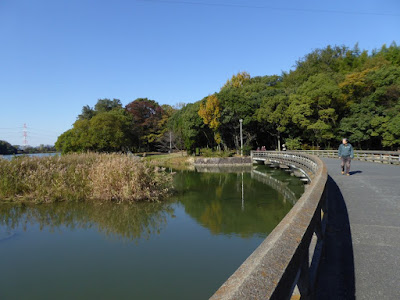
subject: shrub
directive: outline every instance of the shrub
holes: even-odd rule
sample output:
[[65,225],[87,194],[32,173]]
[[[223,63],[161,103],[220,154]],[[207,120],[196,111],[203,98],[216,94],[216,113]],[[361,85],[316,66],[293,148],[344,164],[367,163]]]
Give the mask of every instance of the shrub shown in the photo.
[[200,150],[201,156],[206,157],[231,157],[233,156],[235,152],[230,150],[219,151],[215,151],[212,149],[208,148],[204,148]]
[[285,143],[288,150],[300,150],[302,147],[301,140],[302,139],[298,137],[296,138],[289,138],[285,139]]
[[85,154],[70,154],[61,156],[45,157],[19,157],[9,161],[0,159],[0,200],[14,201],[19,200],[41,203],[64,201],[80,201],[87,200],[127,202],[138,201],[157,201],[167,195],[171,187],[172,180],[171,175],[158,168],[145,163],[137,159],[121,154],[104,154],[89,153]]

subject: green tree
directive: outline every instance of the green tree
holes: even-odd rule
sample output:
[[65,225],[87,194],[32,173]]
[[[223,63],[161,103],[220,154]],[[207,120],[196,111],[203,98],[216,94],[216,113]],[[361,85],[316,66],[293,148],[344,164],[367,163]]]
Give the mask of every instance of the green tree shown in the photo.
[[291,150],[297,150],[301,149],[301,138],[299,137],[295,137],[297,138],[289,138],[285,139],[285,143],[288,149]]
[[130,132],[131,118],[125,114],[124,110],[120,109],[121,110],[113,110],[98,114],[90,120],[90,124],[88,132],[89,142],[91,150],[102,152],[114,152],[127,151],[131,149],[132,143]]
[[243,119],[243,129],[245,141],[245,146],[249,146],[253,140],[262,140],[265,135],[261,133],[255,112],[259,108],[264,96],[274,94],[280,83],[280,76],[269,76],[250,78],[238,74],[231,79],[232,84],[226,84],[217,95],[222,108],[220,121],[221,123],[219,132],[222,134],[222,140],[227,148],[240,148],[240,125],[239,120]]
[[281,147],[281,135],[286,131],[286,127],[290,121],[290,117],[288,112],[289,102],[289,98],[283,93],[271,96],[264,97],[263,101],[260,107],[256,112],[258,121],[267,123],[267,130],[271,135],[276,137],[277,141],[277,148],[280,149]]
[[94,110],[98,113],[106,112],[110,111],[114,109],[120,109],[122,108],[122,104],[120,100],[119,99],[115,99],[111,100],[106,98],[104,99],[99,99],[94,108]]
[[78,120],[89,120],[93,117],[94,117],[96,113],[95,110],[88,105],[87,105],[82,108],[82,111],[80,115],[78,115]]
[[13,146],[9,143],[3,140],[0,140],[0,153],[1,155],[5,155],[16,154],[18,150]]
[[311,133],[311,138],[314,143],[315,141],[318,147],[321,144],[329,145],[329,142],[335,137],[334,130],[338,116],[337,110],[339,110],[342,104],[341,97],[341,91],[334,79],[327,74],[322,73],[310,77],[306,82],[301,85],[297,91],[297,95],[293,93],[290,98],[291,102],[288,110],[294,123],[299,125],[303,129],[307,130],[308,133]]
[[181,109],[176,111],[171,117],[169,121],[169,125],[172,130],[176,136],[180,137],[183,141],[185,147],[189,152],[193,151],[196,147],[200,147],[211,146],[213,143],[213,134],[209,127],[205,125],[198,113],[200,106],[200,101],[190,104],[184,105]]
[[115,99],[111,100],[106,98],[102,99],[99,99],[95,105],[94,109],[87,105],[82,108],[82,111],[80,115],[79,114],[77,120],[89,120],[95,116],[96,114],[110,111],[114,109],[120,109],[122,108],[122,104],[120,100],[119,99]]
[[63,153],[74,152],[92,151],[101,152],[113,152],[126,151],[132,148],[131,128],[132,120],[130,116],[126,114],[123,109],[114,109],[106,112],[98,113],[89,120],[85,119],[77,120],[74,124],[73,128],[63,133],[58,139],[55,145],[57,150]]

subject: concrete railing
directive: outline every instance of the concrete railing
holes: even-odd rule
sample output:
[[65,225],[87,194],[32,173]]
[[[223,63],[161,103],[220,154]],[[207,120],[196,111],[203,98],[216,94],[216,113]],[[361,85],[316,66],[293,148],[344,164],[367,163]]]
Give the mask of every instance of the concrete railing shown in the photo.
[[[392,164],[396,164],[400,165],[400,152],[392,151],[378,151],[358,150],[354,150],[354,159],[364,161],[376,162],[383,163]],[[303,153],[320,156],[321,157],[338,158],[337,150],[295,150],[290,152]]]
[[326,195],[327,170],[325,164],[317,157],[299,153],[258,151],[251,154],[253,159],[259,158],[295,167],[300,167],[310,176],[311,180],[304,193],[286,216],[261,244],[217,291],[210,299],[290,299],[297,285],[302,299],[309,299],[314,297],[317,270],[321,254],[327,216]]
[[306,176],[310,178],[316,172],[317,164],[312,161],[309,157],[296,154],[296,153],[283,152],[269,151],[251,151],[251,159],[254,163],[254,161],[262,161],[272,163],[282,164],[287,166],[301,170]]

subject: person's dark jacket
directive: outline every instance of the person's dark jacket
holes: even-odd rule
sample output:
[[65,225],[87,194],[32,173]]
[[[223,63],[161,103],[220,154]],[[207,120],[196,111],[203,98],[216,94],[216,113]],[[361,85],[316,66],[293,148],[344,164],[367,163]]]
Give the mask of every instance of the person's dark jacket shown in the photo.
[[338,149],[338,156],[341,157],[349,157],[354,158],[354,151],[352,145],[349,143],[345,144],[341,144]]

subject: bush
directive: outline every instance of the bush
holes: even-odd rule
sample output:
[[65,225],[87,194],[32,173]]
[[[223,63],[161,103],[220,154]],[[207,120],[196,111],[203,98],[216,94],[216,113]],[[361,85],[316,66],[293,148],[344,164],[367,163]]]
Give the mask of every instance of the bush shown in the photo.
[[289,138],[285,139],[285,143],[288,150],[300,150],[302,147],[301,140],[302,139],[298,137],[296,138]]
[[245,156],[249,156],[251,151],[252,151],[253,147],[249,145],[247,145],[243,147],[243,155]]
[[235,153],[235,151],[228,150],[220,151],[214,151],[213,149],[207,148],[203,148],[200,150],[201,156],[206,157],[232,157]]
[[167,195],[170,189],[172,181],[172,175],[139,160],[122,154],[104,154],[89,153],[85,154],[70,154],[61,156],[45,157],[19,157],[9,161],[0,159],[0,200],[17,201],[17,200],[30,201],[38,203],[44,203],[62,201],[81,201],[85,200],[126,202],[141,201],[157,201]]

